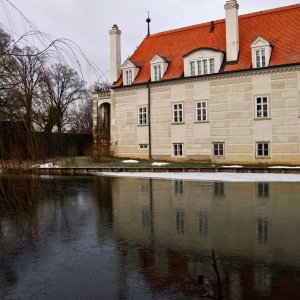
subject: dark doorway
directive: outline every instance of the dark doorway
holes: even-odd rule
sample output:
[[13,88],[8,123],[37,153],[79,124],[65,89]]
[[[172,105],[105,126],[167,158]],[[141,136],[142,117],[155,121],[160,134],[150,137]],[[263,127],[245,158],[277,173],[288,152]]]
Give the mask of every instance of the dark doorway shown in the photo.
[[108,103],[102,103],[98,109],[97,131],[97,142],[98,154],[109,156],[110,154],[110,130],[111,116],[111,105]]

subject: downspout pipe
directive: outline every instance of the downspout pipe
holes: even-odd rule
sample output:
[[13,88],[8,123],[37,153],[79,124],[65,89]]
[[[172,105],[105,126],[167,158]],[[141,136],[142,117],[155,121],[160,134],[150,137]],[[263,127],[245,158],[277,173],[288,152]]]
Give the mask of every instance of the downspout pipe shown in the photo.
[[151,134],[151,89],[149,83],[147,83],[147,91],[148,103],[147,101],[148,107],[147,106],[148,116],[148,136],[149,156],[149,160],[152,160],[152,151]]

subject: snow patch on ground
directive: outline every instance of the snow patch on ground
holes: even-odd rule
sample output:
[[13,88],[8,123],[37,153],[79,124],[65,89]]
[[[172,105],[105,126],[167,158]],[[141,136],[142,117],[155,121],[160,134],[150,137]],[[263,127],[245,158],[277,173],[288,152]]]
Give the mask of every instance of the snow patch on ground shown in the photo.
[[272,166],[267,168],[272,169],[282,169],[280,168],[289,169],[300,169],[300,166]]
[[150,165],[155,166],[162,166],[169,165],[169,163],[163,162],[154,162]]
[[60,166],[56,165],[55,165],[52,163],[44,163],[46,164],[41,164],[33,165],[32,168],[60,168]]
[[134,160],[123,160],[122,163],[137,163],[140,161]]
[[93,175],[102,176],[118,177],[141,178],[152,178],[156,179],[177,180],[203,181],[210,181],[233,182],[300,182],[300,174],[281,174],[259,173],[224,173],[226,172],[208,173],[203,172],[197,173],[176,173],[178,172],[170,173],[163,173],[131,172],[98,172]]
[[243,166],[239,165],[231,165],[227,166],[222,166],[222,168],[243,168]]

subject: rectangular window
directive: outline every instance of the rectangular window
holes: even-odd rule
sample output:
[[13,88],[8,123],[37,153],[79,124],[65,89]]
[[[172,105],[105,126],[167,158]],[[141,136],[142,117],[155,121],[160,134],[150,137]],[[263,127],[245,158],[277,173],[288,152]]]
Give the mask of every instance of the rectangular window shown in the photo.
[[181,103],[174,103],[173,106],[173,123],[182,123],[183,121],[183,104]]
[[183,144],[179,144],[175,143],[177,144],[173,144],[173,155],[177,157],[178,156],[183,156]]
[[268,96],[257,96],[256,98],[255,96],[256,106],[256,118],[268,118],[269,116],[269,109]]
[[196,62],[195,61],[191,61],[190,64],[190,75],[192,76],[196,75],[195,68],[195,64]]
[[215,73],[214,58],[210,58],[209,60],[210,68],[209,66],[210,70],[210,73]]
[[202,122],[207,121],[207,101],[198,101],[200,102],[196,102],[196,121],[198,122]]
[[207,63],[207,59],[203,59],[205,60],[202,60],[203,64],[203,73],[204,75],[208,73]]
[[147,107],[145,106],[141,107],[139,107],[138,110],[138,125],[147,125]]
[[139,144],[139,148],[142,149],[147,149],[148,148],[148,144]]
[[198,75],[202,74],[201,60],[197,61],[197,73]]
[[133,80],[132,79],[132,70],[126,70],[125,73],[126,85],[131,85]]
[[203,59],[190,61],[189,63],[190,67],[190,76],[201,75],[210,74],[215,73],[215,62],[214,58],[205,58]]
[[270,142],[257,142],[256,145],[256,158],[270,158]]
[[162,77],[161,74],[161,66],[159,65],[155,66],[154,67],[154,81],[160,81]]
[[212,148],[213,156],[216,157],[224,157],[224,144],[223,142],[219,143],[215,142],[213,143],[212,144]]
[[266,60],[265,49],[259,49],[255,51],[256,61],[256,67],[258,68],[265,67],[266,65]]

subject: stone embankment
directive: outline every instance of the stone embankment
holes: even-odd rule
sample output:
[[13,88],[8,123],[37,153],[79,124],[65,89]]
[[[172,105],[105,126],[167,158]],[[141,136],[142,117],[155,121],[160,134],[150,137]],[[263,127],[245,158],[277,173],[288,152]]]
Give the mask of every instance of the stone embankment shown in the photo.
[[44,168],[32,168],[28,170],[31,173],[37,175],[79,175],[92,174],[100,172],[205,172],[209,173],[214,172],[224,172],[247,173],[279,173],[296,174],[300,174],[300,167],[278,167],[274,168],[270,167],[269,168],[253,167],[229,167],[223,166],[221,167],[180,167],[176,168],[172,167],[161,167],[157,168],[147,167],[66,167]]

